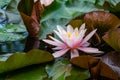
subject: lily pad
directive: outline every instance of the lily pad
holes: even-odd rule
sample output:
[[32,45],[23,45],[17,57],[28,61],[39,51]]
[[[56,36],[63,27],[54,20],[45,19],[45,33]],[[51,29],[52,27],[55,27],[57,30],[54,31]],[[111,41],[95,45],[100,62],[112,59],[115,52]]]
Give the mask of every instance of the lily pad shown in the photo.
[[40,50],[32,50],[27,53],[16,53],[12,55],[9,57],[8,58],[6,61],[0,61],[0,73],[1,73],[14,70],[16,69],[23,68],[23,67],[35,64],[38,64],[48,62],[54,60],[54,57],[48,52]]

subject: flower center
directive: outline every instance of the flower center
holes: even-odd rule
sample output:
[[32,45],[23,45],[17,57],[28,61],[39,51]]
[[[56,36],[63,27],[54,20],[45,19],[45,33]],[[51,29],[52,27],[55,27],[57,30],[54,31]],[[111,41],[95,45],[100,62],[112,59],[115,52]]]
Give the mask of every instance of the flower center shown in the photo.
[[[71,32],[67,32],[67,36],[70,40],[72,33]],[[79,34],[79,32],[75,32],[75,33],[76,38]]]

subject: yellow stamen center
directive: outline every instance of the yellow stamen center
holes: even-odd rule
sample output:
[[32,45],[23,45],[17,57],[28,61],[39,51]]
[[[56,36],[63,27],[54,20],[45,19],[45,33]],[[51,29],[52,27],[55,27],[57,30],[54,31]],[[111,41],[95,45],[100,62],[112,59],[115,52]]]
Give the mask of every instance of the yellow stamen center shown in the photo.
[[67,35],[69,39],[71,36],[71,32],[68,32]]

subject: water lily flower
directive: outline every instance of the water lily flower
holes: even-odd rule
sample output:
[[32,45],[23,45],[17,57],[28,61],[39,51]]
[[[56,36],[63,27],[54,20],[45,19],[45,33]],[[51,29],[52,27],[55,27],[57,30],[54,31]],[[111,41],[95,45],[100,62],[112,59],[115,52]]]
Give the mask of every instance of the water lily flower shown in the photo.
[[79,55],[79,54],[78,50],[88,53],[102,53],[104,52],[100,51],[96,48],[89,47],[90,43],[88,41],[94,34],[95,33],[97,29],[96,29],[91,32],[85,37],[85,31],[86,33],[85,24],[86,23],[82,24],[80,28],[78,29],[79,28],[72,29],[74,28],[70,25],[67,26],[67,30],[64,30],[61,26],[57,25],[57,30],[54,30],[54,31],[61,40],[59,40],[51,36],[49,37],[53,40],[43,39],[44,43],[45,42],[54,46],[56,47],[52,49],[55,50],[56,50],[53,54],[53,55],[55,58],[60,57],[64,55],[69,51],[71,52],[70,55],[71,53],[71,58],[76,57],[80,56]]

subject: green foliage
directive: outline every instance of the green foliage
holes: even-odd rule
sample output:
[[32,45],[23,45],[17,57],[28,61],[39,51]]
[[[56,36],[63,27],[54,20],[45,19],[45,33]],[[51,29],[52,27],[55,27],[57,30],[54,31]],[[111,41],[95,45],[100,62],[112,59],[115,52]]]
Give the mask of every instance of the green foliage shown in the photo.
[[[88,1],[72,0],[61,0],[63,1],[59,0],[55,0],[51,5],[45,8],[45,11],[42,16],[41,22],[42,26],[41,24],[40,36],[40,40],[41,39],[46,37],[46,34],[48,34],[52,32],[53,32],[54,29],[56,29],[56,25],[66,25],[70,20],[79,15],[81,15],[88,12],[96,10],[97,10],[99,9],[95,7],[94,3],[91,3],[94,1]],[[88,6],[85,6],[86,5]]]
[[97,7],[107,10],[111,11],[112,12],[120,12],[120,0],[97,0],[96,3]]
[[16,53],[8,57],[8,59],[4,61],[2,61],[4,60],[0,61],[0,73],[1,73],[13,70],[21,68],[27,66],[31,65],[36,64],[44,63],[50,61],[54,59],[52,55],[48,52],[39,50],[32,50],[27,53]]

